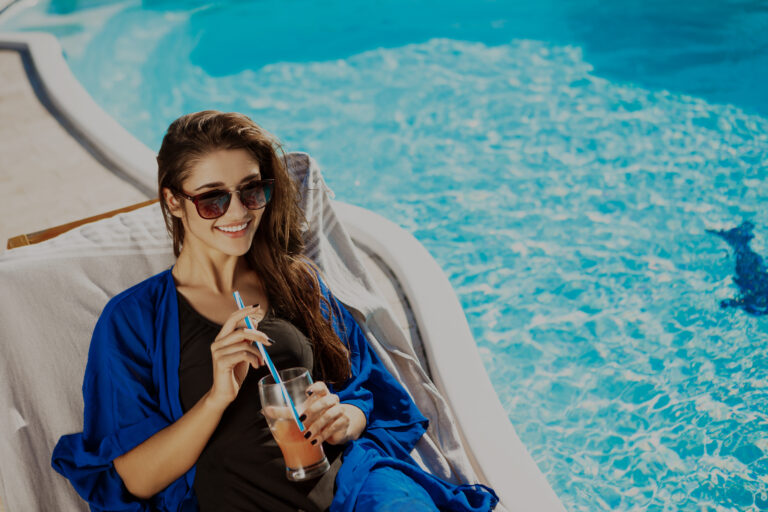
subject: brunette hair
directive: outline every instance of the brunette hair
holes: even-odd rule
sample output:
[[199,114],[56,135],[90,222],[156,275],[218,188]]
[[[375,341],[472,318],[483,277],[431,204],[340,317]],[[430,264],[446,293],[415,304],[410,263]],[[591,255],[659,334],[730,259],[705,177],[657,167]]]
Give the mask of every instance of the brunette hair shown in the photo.
[[[163,212],[167,229],[173,241],[174,254],[178,258],[184,241],[184,228],[181,219],[172,215],[162,192],[164,187],[177,194],[196,163],[213,151],[224,149],[246,149],[259,165],[262,179],[275,179],[272,197],[266,207],[249,250],[245,255],[246,261],[264,283],[271,307],[276,314],[296,325],[313,343],[315,360],[323,379],[333,383],[342,383],[351,376],[351,367],[348,350],[333,330],[334,309],[322,294],[318,280],[319,269],[304,255],[304,242],[300,226],[304,216],[298,202],[298,190],[287,170],[285,154],[278,140],[243,114],[208,110],[185,115],[172,122],[164,137],[157,158],[160,205]],[[327,321],[321,312],[321,303],[328,313]]]

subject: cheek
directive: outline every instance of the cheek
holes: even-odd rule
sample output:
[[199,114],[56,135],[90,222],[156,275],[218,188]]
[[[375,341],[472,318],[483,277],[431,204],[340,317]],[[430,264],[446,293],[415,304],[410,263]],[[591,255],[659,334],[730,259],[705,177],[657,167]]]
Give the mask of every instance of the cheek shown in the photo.
[[192,224],[189,214],[185,209],[183,212],[182,210],[181,220],[183,224],[186,231],[188,232],[194,229],[194,227]]
[[213,224],[199,217],[195,211],[191,212],[185,211],[182,216],[182,220],[185,230],[185,232],[193,234],[199,238],[204,237],[210,232]]

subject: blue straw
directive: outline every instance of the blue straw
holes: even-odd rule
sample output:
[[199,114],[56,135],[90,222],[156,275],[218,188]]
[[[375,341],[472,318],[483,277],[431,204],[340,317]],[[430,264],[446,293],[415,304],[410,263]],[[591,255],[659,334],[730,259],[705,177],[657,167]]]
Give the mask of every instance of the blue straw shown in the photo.
[[[285,387],[271,359],[260,341],[255,342],[258,347],[263,358],[266,363],[273,378],[280,387],[284,400],[289,404],[298,427],[301,432],[305,430],[304,426],[300,419],[294,404]],[[244,304],[238,290],[233,293],[239,309],[244,309]],[[251,321],[246,315],[245,322],[248,328],[255,330]]]

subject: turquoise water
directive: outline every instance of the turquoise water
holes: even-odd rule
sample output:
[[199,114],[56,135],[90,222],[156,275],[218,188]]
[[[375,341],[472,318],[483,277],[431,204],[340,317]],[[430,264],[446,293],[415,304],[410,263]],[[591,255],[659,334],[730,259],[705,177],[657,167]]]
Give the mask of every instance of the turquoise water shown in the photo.
[[[766,277],[764,264],[752,255],[768,255],[768,113],[768,5],[764,2],[709,2],[683,6],[661,1],[579,2],[381,2],[370,6],[332,1],[225,3],[200,7],[191,2],[43,2],[3,22],[1,29],[42,29],[58,35],[74,73],[103,108],[155,151],[169,122],[182,113],[208,108],[243,111],[282,139],[287,149],[307,151],[317,159],[338,199],[372,209],[410,230],[439,261],[460,297],[486,368],[510,419],[568,511],[621,510],[768,510],[768,317],[740,307],[720,307]],[[754,224],[752,241],[738,249],[708,230],[735,228],[748,220]],[[754,271],[746,283],[737,277],[744,264]]]

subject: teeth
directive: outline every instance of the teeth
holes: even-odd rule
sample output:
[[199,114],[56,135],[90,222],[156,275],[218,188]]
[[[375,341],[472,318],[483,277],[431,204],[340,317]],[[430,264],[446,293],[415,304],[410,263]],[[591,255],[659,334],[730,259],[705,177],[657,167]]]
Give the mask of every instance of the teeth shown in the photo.
[[217,229],[228,232],[237,232],[242,230],[246,227],[248,223],[247,222],[239,226],[227,227],[217,227]]

